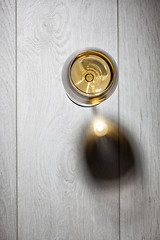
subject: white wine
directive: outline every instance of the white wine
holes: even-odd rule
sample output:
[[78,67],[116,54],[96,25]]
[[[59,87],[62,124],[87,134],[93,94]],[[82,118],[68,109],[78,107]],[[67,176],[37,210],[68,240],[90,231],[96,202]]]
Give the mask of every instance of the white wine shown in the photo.
[[85,95],[90,94],[95,95],[101,92],[107,88],[110,82],[111,78],[111,74],[112,70],[107,60],[94,51],[89,51],[84,53],[77,56],[71,67],[70,73],[71,77],[71,80],[73,84],[81,93]]
[[67,62],[65,63],[62,74],[62,78],[65,89],[67,94],[72,101],[82,106],[93,106],[103,101],[109,97],[113,92],[116,86],[117,80],[117,69],[116,64],[112,58],[106,53],[102,51],[98,51],[97,49],[88,49],[85,51],[81,51],[80,53],[71,55]]

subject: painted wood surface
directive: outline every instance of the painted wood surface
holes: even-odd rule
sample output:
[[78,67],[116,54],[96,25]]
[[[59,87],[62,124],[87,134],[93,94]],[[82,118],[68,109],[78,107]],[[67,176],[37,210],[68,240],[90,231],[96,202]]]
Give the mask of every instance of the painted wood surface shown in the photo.
[[[139,1],[137,0],[131,1],[120,0],[119,3],[119,36],[120,40],[119,45],[119,69],[120,73],[119,90],[119,100],[120,124],[126,126],[134,139],[132,143],[134,147],[135,161],[135,173],[127,176],[121,180],[120,197],[120,239],[127,240],[139,239],[148,240],[156,240],[160,239],[160,144],[160,77],[160,18],[159,14],[160,10],[160,1]],[[126,187],[126,182],[128,183]]]
[[[107,51],[117,60],[117,1],[51,1],[30,1],[18,0],[18,27],[17,31],[18,41],[18,63],[17,67],[18,71],[17,77],[18,87],[18,162],[19,234],[19,239],[27,240],[32,239],[63,240],[84,239],[88,240],[119,239],[119,181],[98,184],[90,176],[83,163],[83,151],[82,147],[84,128],[87,123],[92,120],[94,114],[92,109],[79,107],[73,104],[66,96],[61,81],[61,69],[66,59],[73,51],[88,46],[99,47]],[[96,109],[101,114],[111,116],[118,120],[118,96],[117,91],[110,100]]]
[[17,219],[16,210],[16,90],[15,67],[15,5],[13,1],[4,0],[6,1],[0,1],[0,240],[15,240],[17,228],[16,227],[16,217]]
[[[0,64],[0,157],[0,240],[12,240],[16,239],[31,240],[51,239],[58,240],[91,239],[101,240],[105,239],[142,240],[160,240],[160,234],[160,158],[160,132],[159,128],[160,120],[159,106],[160,100],[159,68],[160,54],[160,2],[155,0],[128,0],[110,1],[101,0],[75,1],[43,0],[32,1],[18,0],[15,4],[12,0],[0,1]],[[119,87],[111,98],[95,108],[83,108],[73,104],[66,96],[61,80],[61,71],[66,58],[74,51],[85,47],[99,47],[110,53],[119,64]],[[118,124],[127,141],[123,143],[119,134],[119,152],[110,151],[115,161],[114,169],[120,167],[121,178],[107,180],[94,178],[85,164],[85,154],[83,146],[85,129],[92,120],[96,113],[111,119]]]

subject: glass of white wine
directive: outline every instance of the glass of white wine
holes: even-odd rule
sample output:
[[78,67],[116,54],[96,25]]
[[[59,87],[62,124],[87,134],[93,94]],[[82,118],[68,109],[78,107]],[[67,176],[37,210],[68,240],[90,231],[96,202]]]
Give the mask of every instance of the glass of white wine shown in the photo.
[[62,80],[67,96],[75,103],[81,106],[85,107],[90,106],[88,107],[94,106],[100,103],[110,97],[116,88],[118,80],[118,69],[116,63],[112,57],[108,53],[103,50],[96,48],[88,48],[73,53],[66,61],[63,67],[62,72]]

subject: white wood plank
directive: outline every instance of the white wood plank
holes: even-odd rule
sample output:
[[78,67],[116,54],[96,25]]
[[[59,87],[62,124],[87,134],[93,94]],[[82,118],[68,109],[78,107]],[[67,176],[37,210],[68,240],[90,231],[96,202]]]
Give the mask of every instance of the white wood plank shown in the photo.
[[0,2],[0,68],[0,240],[16,240],[16,91],[15,68],[15,6],[14,1],[5,0]]
[[[93,109],[77,107],[66,96],[61,81],[61,69],[66,58],[74,51],[81,48],[90,46],[99,47],[109,52],[117,60],[117,6],[116,1],[88,1],[56,1],[50,0],[44,1],[18,0],[18,135],[19,209],[19,239],[25,240],[29,239],[36,240],[52,239],[61,240],[84,239],[88,240],[119,239],[119,200],[118,182],[111,183],[105,182],[100,185],[94,182],[83,165],[81,147],[81,136],[85,125],[93,116]],[[98,112],[114,117],[116,121],[118,117],[118,96],[116,91],[111,99],[97,107]]]
[[[129,176],[121,180],[120,203],[120,209],[121,235],[120,239],[127,240],[143,240],[160,240],[160,174],[160,149],[159,145],[160,141],[160,81],[160,69],[159,65],[160,59],[160,1],[155,1],[145,0],[141,1],[137,0],[120,0],[120,5],[119,12],[120,16],[119,20],[120,24],[119,63],[120,79],[119,83],[120,95],[120,124],[126,126],[134,137],[139,146],[137,151],[141,151],[139,157],[136,155],[138,166],[142,166],[138,174],[137,178]],[[125,182],[130,182],[127,187]]]

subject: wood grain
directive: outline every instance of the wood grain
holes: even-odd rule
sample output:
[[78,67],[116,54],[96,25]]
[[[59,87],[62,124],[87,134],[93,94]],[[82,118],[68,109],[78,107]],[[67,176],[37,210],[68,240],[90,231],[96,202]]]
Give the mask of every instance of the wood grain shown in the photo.
[[[100,185],[95,183],[83,165],[83,155],[81,143],[84,126],[94,117],[92,109],[78,107],[67,98],[61,82],[61,71],[64,61],[73,51],[85,47],[98,47],[108,51],[117,61],[117,6],[116,1],[92,0],[82,1],[60,1],[46,0],[29,1],[18,0],[18,115],[18,174],[19,206],[19,239],[28,240],[52,239],[57,240],[85,240],[119,239],[119,195],[118,182],[104,183]],[[99,113],[118,119],[118,96],[117,92],[109,100],[98,107]]]
[[[134,147],[137,145],[137,150],[135,153],[135,158],[139,171],[136,170],[136,175],[129,176],[121,180],[120,205],[120,239],[127,240],[139,239],[148,240],[156,240],[160,239],[160,154],[160,114],[159,110],[160,106],[160,84],[159,80],[160,72],[160,14],[160,1],[156,1],[121,0],[119,7],[119,20],[120,26],[119,31],[120,35],[119,50],[119,67],[120,75],[119,88],[120,124],[126,126],[129,130],[136,143]],[[128,187],[124,184],[129,181]]]
[[14,1],[5,0],[0,2],[0,64],[0,240],[16,240],[16,90],[15,67],[15,8]]

